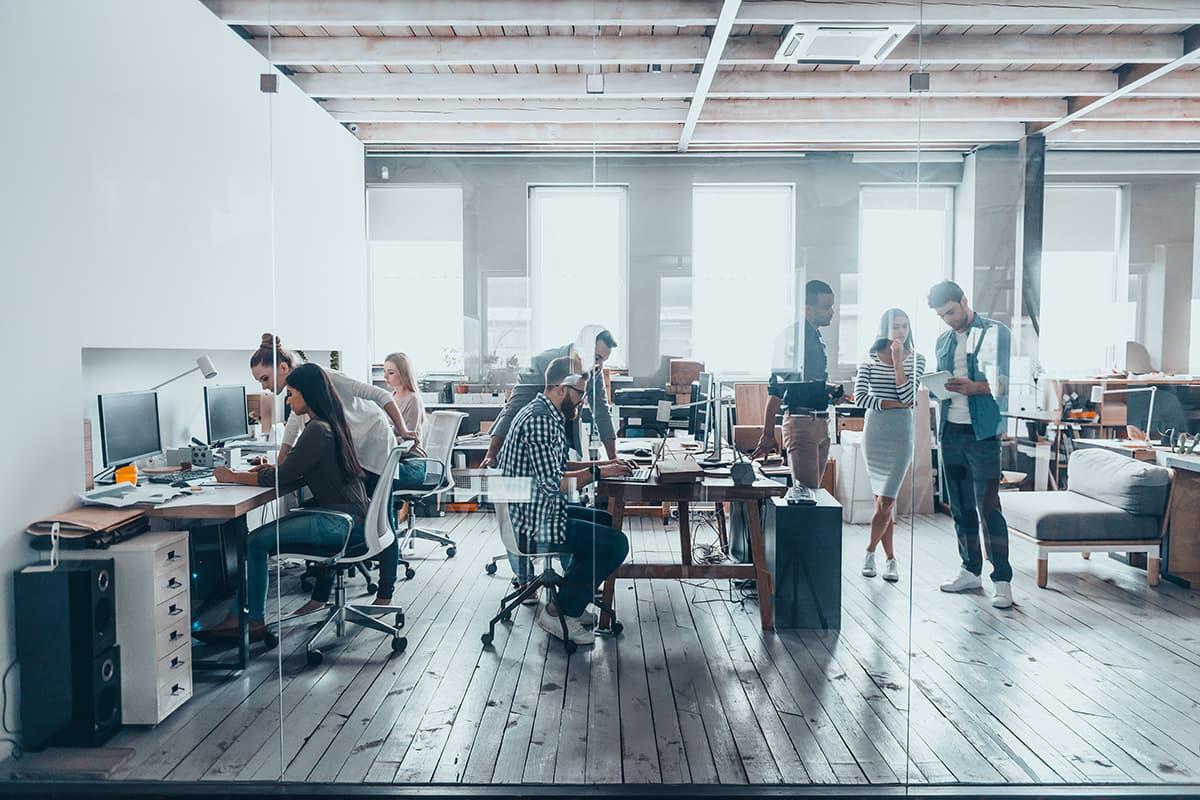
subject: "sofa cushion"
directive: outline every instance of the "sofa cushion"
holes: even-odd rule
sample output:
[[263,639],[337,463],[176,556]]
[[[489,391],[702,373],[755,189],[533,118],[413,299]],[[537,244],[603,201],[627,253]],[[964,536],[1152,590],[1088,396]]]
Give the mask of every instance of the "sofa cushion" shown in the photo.
[[1135,515],[1161,516],[1165,511],[1170,482],[1169,471],[1165,468],[1101,449],[1088,448],[1077,450],[1071,454],[1068,466],[1068,486],[1070,491],[1111,505]]
[[1113,506],[1072,491],[1062,492],[1005,492],[1000,495],[1003,511],[1010,527],[1027,534],[1039,541],[1051,542],[1153,540],[1158,539],[1160,534],[1160,518],[1149,515],[1133,515]]

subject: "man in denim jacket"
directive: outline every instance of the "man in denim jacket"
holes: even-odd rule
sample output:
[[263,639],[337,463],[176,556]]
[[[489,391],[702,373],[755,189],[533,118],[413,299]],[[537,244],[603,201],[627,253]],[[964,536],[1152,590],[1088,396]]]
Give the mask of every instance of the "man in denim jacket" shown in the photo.
[[932,287],[927,303],[951,329],[940,335],[936,345],[937,369],[954,374],[945,384],[952,398],[941,402],[939,438],[943,469],[962,562],[958,575],[940,587],[943,592],[963,592],[982,588],[982,560],[979,530],[982,521],[986,555],[992,566],[993,606],[1004,609],[1012,605],[1008,531],[999,500],[1002,413],[1007,407],[1011,332],[1005,325],[977,314],[969,306],[961,288],[949,280]]

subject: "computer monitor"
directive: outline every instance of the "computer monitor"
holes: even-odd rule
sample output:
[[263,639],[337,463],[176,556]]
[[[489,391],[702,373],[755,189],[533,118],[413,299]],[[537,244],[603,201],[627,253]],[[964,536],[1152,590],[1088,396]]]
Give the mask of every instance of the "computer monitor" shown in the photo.
[[693,383],[690,400],[693,405],[690,410],[689,423],[689,432],[696,441],[703,442],[707,445],[716,432],[714,426],[717,422],[716,416],[714,412],[715,402],[715,393],[713,377],[711,373],[701,373],[698,381]]
[[105,467],[122,466],[140,458],[162,453],[162,448],[159,421],[158,397],[155,391],[126,393],[100,394],[97,399],[102,455]]
[[211,446],[223,442],[247,437],[249,433],[246,393],[244,386],[226,386],[222,387],[204,386],[204,394],[207,441]]

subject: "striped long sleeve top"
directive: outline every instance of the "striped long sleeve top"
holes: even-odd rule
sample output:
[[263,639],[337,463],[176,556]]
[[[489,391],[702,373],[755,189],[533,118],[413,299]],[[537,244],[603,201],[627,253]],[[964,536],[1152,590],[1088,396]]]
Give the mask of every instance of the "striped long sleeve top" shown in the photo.
[[913,405],[918,383],[925,370],[925,357],[913,351],[906,359],[903,366],[907,379],[902,386],[897,386],[894,367],[882,362],[876,353],[871,354],[868,360],[859,366],[855,379],[854,396],[855,404],[861,407],[871,409],[881,409],[883,400],[896,400],[908,405]]

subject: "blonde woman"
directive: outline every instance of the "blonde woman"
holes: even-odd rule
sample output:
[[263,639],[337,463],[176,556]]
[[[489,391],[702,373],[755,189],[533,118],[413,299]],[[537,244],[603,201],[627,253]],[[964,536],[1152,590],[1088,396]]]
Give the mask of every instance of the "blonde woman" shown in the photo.
[[425,412],[411,360],[404,353],[395,352],[388,355],[384,362],[384,379],[392,391],[393,397],[408,430],[417,433],[418,441],[425,422]]

